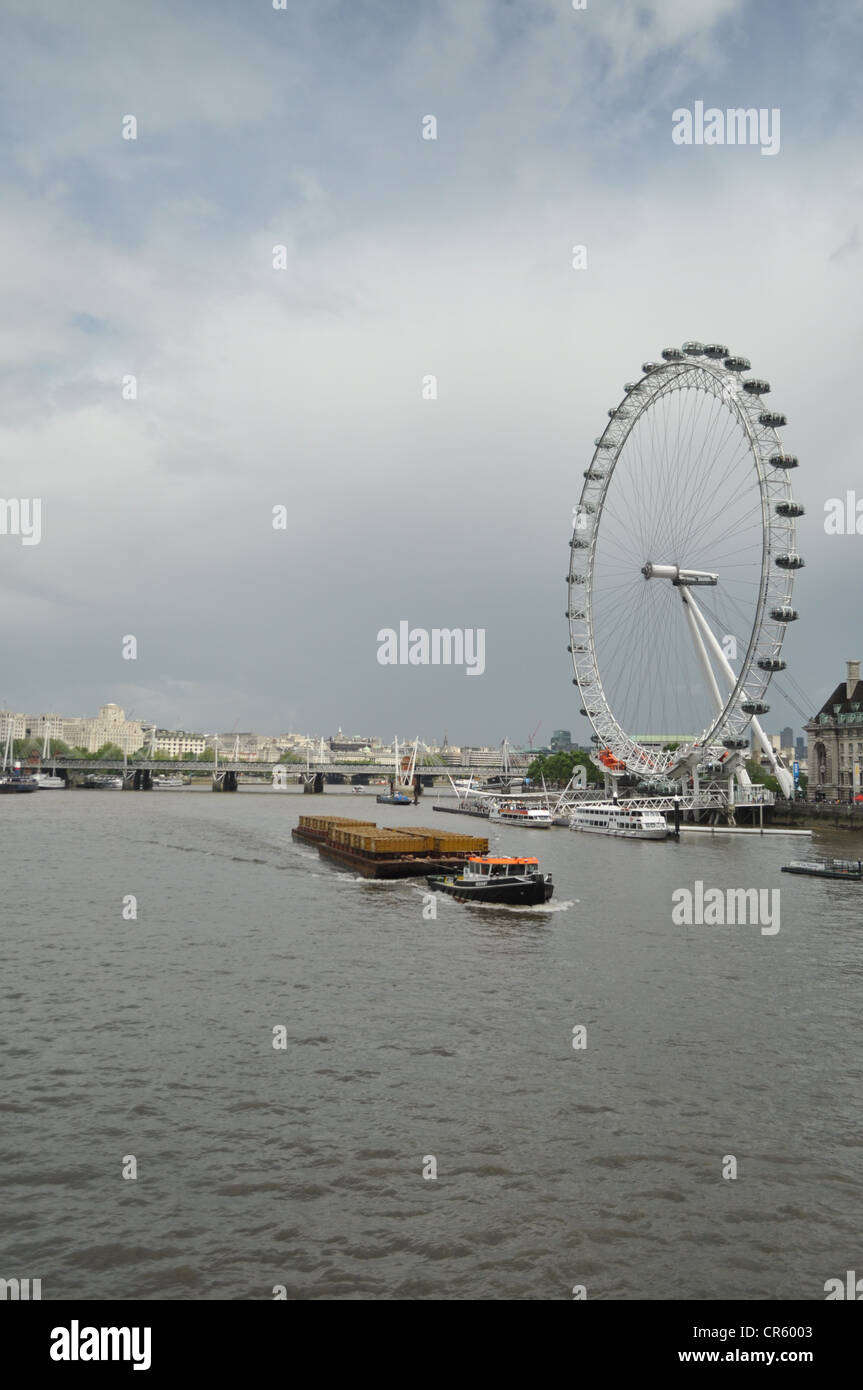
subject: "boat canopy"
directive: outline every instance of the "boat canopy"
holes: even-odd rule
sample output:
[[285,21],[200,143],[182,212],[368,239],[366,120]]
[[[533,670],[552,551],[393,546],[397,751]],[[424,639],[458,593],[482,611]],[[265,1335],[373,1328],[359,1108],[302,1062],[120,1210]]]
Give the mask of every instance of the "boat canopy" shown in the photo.
[[538,865],[538,859],[534,857],[479,856],[469,856],[468,863],[477,864],[532,865]]

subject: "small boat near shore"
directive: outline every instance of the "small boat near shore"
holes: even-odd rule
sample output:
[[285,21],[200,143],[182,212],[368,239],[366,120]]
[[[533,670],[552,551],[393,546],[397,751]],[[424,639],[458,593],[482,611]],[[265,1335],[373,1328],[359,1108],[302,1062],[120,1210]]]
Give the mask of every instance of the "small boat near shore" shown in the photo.
[[36,772],[33,776],[41,790],[66,789],[66,782],[62,777],[44,772]]
[[0,794],[10,794],[34,792],[40,790],[39,784],[34,777],[18,776],[13,775],[0,778]]
[[408,805],[412,804],[412,798],[401,793],[395,793],[391,794],[378,794],[375,801],[380,804],[395,805]]
[[530,857],[481,856],[470,856],[459,874],[427,876],[427,883],[434,891],[449,895],[462,903],[489,903],[507,905],[538,905],[549,901],[553,893],[552,877],[540,872],[538,859]]
[[491,806],[488,817],[491,822],[510,824],[532,829],[549,829],[553,823],[551,813],[546,807],[530,805],[522,801],[511,801]]
[[831,859],[823,861],[793,861],[781,868],[781,872],[863,883],[863,860],[851,860]]

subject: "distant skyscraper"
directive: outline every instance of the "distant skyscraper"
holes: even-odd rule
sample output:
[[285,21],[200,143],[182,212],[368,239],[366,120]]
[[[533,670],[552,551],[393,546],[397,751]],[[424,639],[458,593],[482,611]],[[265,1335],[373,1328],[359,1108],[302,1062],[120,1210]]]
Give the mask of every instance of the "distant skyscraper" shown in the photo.
[[553,752],[562,751],[570,751],[572,747],[571,736],[571,731],[567,730],[556,730],[551,734],[550,746]]
[[781,746],[784,748],[792,748],[794,745],[794,732],[791,726],[786,726],[781,733]]

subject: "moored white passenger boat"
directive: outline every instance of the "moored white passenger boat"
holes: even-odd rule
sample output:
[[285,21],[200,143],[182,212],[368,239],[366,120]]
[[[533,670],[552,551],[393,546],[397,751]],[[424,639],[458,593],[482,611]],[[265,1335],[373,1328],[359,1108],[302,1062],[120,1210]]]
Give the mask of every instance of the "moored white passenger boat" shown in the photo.
[[529,805],[523,802],[504,802],[497,805],[492,805],[488,817],[490,821],[518,825],[523,828],[549,828],[552,824],[552,817],[550,811],[545,807]]
[[581,806],[575,807],[570,819],[570,829],[627,838],[656,839],[666,839],[670,833],[665,817],[661,812],[611,803],[586,803]]

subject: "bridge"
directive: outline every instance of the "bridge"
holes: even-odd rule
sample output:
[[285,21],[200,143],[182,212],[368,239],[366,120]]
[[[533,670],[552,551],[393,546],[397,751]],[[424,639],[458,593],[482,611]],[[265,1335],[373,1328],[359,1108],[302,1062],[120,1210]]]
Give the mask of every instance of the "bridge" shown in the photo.
[[[141,758],[135,760],[58,757],[42,759],[41,767],[62,776],[69,783],[71,773],[123,776],[124,790],[152,790],[154,776],[189,774],[212,777],[214,791],[235,791],[241,774],[270,778],[276,770],[284,770],[286,780],[296,779],[310,790],[322,793],[326,777],[338,776],[367,782],[371,778],[381,778],[388,785],[395,769],[384,764],[364,764],[334,761],[305,764],[227,759],[209,762]],[[467,778],[478,775],[497,776],[497,769],[417,763],[415,773],[421,784],[431,785],[435,778]],[[517,781],[522,769],[513,769],[513,775]]]

